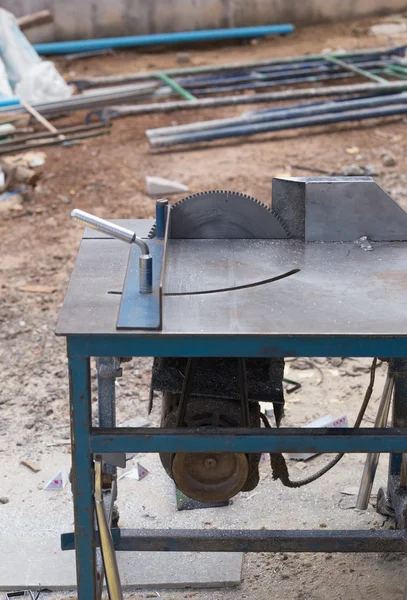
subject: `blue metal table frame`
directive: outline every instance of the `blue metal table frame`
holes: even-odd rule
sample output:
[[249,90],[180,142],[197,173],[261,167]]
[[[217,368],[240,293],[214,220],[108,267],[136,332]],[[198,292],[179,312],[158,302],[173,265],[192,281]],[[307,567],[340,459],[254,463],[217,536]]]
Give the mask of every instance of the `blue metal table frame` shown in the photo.
[[[69,369],[75,536],[63,535],[63,549],[76,548],[78,600],[93,600],[97,598],[96,563],[96,548],[99,543],[95,528],[93,491],[94,483],[93,455],[112,452],[198,452],[213,451],[236,452],[342,452],[361,453],[372,452],[391,453],[389,488],[396,515],[401,515],[406,504],[405,494],[400,493],[399,480],[402,453],[407,452],[407,358],[407,342],[404,336],[284,336],[258,335],[164,335],[133,334],[91,335],[67,335]],[[388,429],[278,429],[234,429],[211,433],[185,429],[181,430],[92,427],[90,369],[90,357],[118,357],[121,356],[227,356],[260,357],[291,356],[390,356],[395,385],[393,427]],[[407,551],[407,535],[404,528],[393,531],[267,531],[131,530],[112,530],[115,547],[120,550],[205,551],[270,551],[348,552]]]

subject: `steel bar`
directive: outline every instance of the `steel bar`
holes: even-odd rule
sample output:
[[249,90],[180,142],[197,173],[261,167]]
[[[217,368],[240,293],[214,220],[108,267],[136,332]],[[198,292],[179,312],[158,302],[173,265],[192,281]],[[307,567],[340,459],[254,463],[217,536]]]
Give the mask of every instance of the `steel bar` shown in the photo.
[[[177,77],[210,73],[217,73],[247,69],[264,67],[272,65],[288,65],[299,62],[304,63],[308,62],[325,60],[325,54],[309,54],[311,55],[288,57],[242,62],[236,62],[224,64],[168,69],[164,72],[170,77]],[[74,80],[70,82],[85,87],[90,87],[111,84],[117,84],[148,80],[156,76],[159,71],[153,71],[148,73],[133,73],[117,75],[97,76],[90,76],[83,80]],[[389,56],[404,56],[406,45],[393,48],[376,48],[372,49],[347,52],[339,52],[330,54],[330,57],[348,59],[352,57],[365,57],[380,56],[384,55]]]
[[40,147],[43,147],[53,145],[68,145],[72,142],[78,142],[85,139],[96,137],[110,133],[110,129],[105,127],[95,132],[81,134],[70,137],[66,137],[62,141],[57,138],[49,138],[42,140],[29,142],[25,144],[17,144],[4,147],[0,147],[0,155],[9,154],[13,152],[18,152]]
[[[230,74],[205,76],[206,77],[195,77],[181,78],[177,79],[178,83],[185,87],[192,87],[197,90],[212,85],[220,86],[253,81],[262,81],[266,80],[271,81],[284,80],[297,77],[306,76],[312,77],[321,74],[337,73],[341,72],[347,76],[355,74],[344,68],[339,68],[335,65],[330,65],[324,61],[319,63],[307,63],[291,66],[288,70],[286,66],[234,72]],[[366,61],[354,63],[356,65],[362,65],[366,68],[375,69],[383,68],[390,64],[390,61],[378,60],[373,61]],[[382,82],[387,80],[381,79]]]
[[115,549],[122,551],[154,551],[243,552],[393,552],[407,552],[407,537],[405,531],[341,531],[293,531],[277,530],[273,531],[243,530],[238,531],[228,530],[220,530],[206,531],[196,530],[172,529],[167,531],[153,530],[122,530],[120,536],[120,540]]
[[339,59],[333,56],[327,55],[326,59],[343,68],[353,72],[353,73],[361,75],[361,76],[375,81],[379,83],[383,83],[386,82],[386,79],[373,74],[364,69],[362,69],[356,65],[353,65],[345,61]]
[[256,453],[260,452],[319,453],[347,452],[351,453],[384,452],[405,452],[407,448],[407,429],[373,429],[369,428],[353,429],[309,429],[304,433],[304,429],[288,428],[281,428],[277,430],[251,429],[214,429],[212,432],[183,428],[181,433],[179,429],[149,428],[147,437],[145,430],[136,428],[100,429],[92,429],[91,442],[92,451],[96,453],[115,452],[202,452],[211,451]]
[[[105,114],[110,114],[111,118],[141,114],[147,114],[157,112],[166,112],[194,108],[213,108],[221,106],[253,104],[257,103],[319,97],[337,95],[380,93],[393,92],[407,89],[407,83],[403,81],[397,81],[384,84],[360,84],[345,86],[330,86],[323,88],[312,88],[272,92],[249,95],[236,95],[213,98],[205,98],[194,101],[182,100],[133,105],[117,108],[114,104],[133,100],[142,95],[139,89],[135,92],[129,90],[118,93],[104,94],[98,94],[94,96],[74,96],[67,100],[56,101],[52,103],[41,104],[34,107],[42,114],[51,115],[85,109],[96,109],[100,107],[111,107]],[[0,108],[0,114],[8,115],[12,109],[13,116],[26,112],[21,105],[16,105],[11,108],[7,106]],[[146,94],[150,93],[151,87],[147,86]]]
[[168,135],[164,137],[153,138],[152,144],[155,147],[167,147],[176,145],[203,142],[236,137],[247,136],[264,133],[336,123],[360,121],[360,120],[402,115],[407,113],[407,105],[401,105],[401,106],[372,109],[366,109],[351,111],[347,111],[340,113],[331,113],[283,120],[274,122],[258,123],[187,133],[176,135]]
[[182,125],[147,130],[146,134],[153,146],[154,144],[154,138],[159,138],[167,135],[198,131],[265,122],[269,122],[302,116],[309,116],[337,112],[343,112],[349,109],[371,108],[380,106],[407,103],[407,92],[394,95],[384,95],[372,97],[364,97],[351,99],[344,101],[329,101],[322,103],[299,105],[285,107],[281,109],[272,109],[268,111],[253,112],[244,114],[239,117],[204,121]]
[[139,92],[142,97],[152,93],[159,88],[160,85],[158,81],[152,81],[136,84],[132,83],[123,85],[110,86],[90,89],[92,90],[83,90],[78,96],[74,96],[71,98],[85,97],[90,98],[94,98],[107,95],[131,92],[135,93]]
[[[356,504],[356,508],[360,510],[366,510],[369,502],[380,455],[377,453],[369,453],[366,460]],[[378,410],[375,422],[375,427],[380,427],[385,428],[387,425],[394,385],[394,380],[392,376],[388,375],[385,383],[381,400]]]
[[162,73],[158,73],[156,77],[162,81],[170,87],[174,92],[178,94],[185,99],[191,101],[195,101],[196,99],[194,95],[193,95],[185,89],[177,82],[173,79],[168,76],[165,72],[160,72]]
[[213,41],[233,39],[243,39],[259,37],[263,37],[267,35],[280,35],[292,33],[294,29],[293,25],[289,24],[279,24],[277,25],[268,25],[253,27],[247,27],[174,32],[134,36],[129,36],[84,40],[43,43],[34,45],[35,50],[42,55],[62,54],[109,48],[117,48],[140,47],[155,45],[169,44],[192,43],[202,41]]
[[[98,407],[98,423],[99,427],[116,427],[116,402],[115,398],[116,378],[121,377],[122,371],[120,365],[120,359],[117,357],[96,357],[97,381]],[[125,454],[105,455],[102,456],[103,461],[107,463],[105,468],[107,473],[116,474],[116,466],[126,467],[126,459]]]
[[348,79],[354,76],[352,73],[344,72],[332,73],[325,73],[314,75],[293,77],[280,80],[274,80],[268,81],[266,77],[261,81],[255,81],[248,83],[236,84],[229,86],[216,86],[196,89],[192,86],[188,86],[188,90],[195,94],[200,94],[200,96],[207,95],[224,93],[228,92],[231,93],[239,91],[252,90],[261,90],[269,88],[285,86],[291,86],[308,83],[309,84],[335,80]]
[[[112,536],[116,551],[190,551],[213,552],[376,552],[407,552],[407,536],[405,530],[330,530],[326,531],[306,530],[211,530],[171,529],[167,530],[151,529],[112,529]],[[73,550],[75,546],[72,534],[67,533],[62,535],[62,550]]]
[[[9,146],[14,145],[17,143],[40,139],[50,138],[50,137],[54,138],[56,136],[51,136],[49,132],[37,132],[21,136],[17,130],[12,138],[0,142],[0,149],[5,148],[9,145]],[[61,129],[59,129],[59,133],[66,134],[78,133],[100,129],[106,128],[106,125],[103,123],[95,123],[87,125],[81,125],[68,127]]]
[[105,102],[106,110],[97,112],[93,111],[88,115],[99,114],[104,118],[114,119],[121,117],[143,114],[164,113],[187,109],[214,108],[224,106],[233,106],[255,104],[321,97],[361,94],[373,94],[388,93],[407,90],[407,82],[396,81],[385,84],[376,84],[370,83],[341,86],[331,86],[323,88],[311,88],[272,92],[247,95],[236,95],[213,98],[207,98],[199,99],[193,102],[183,100],[123,106],[115,106]]
[[[103,560],[100,547],[100,543],[99,532],[96,530],[95,535],[97,541],[96,548],[96,581],[97,593],[96,600],[101,600],[103,591],[104,575],[104,569]],[[114,479],[111,489],[103,489],[103,500],[107,522],[110,530],[112,526],[112,523],[114,500],[117,496],[117,481]]]

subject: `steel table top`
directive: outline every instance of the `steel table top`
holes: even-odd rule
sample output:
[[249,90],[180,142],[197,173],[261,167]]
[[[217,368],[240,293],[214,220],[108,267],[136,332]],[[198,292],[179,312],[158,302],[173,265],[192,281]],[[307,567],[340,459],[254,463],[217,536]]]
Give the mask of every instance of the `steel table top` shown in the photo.
[[[256,335],[285,336],[302,335],[325,336],[407,336],[407,242],[388,242],[374,243],[374,251],[367,251],[353,243],[306,243],[290,240],[169,240],[167,267],[163,294],[187,293],[255,283],[299,268],[297,273],[279,281],[238,290],[200,295],[163,296],[163,331],[117,331],[116,324],[121,290],[126,270],[129,248],[126,244],[86,229],[57,326],[58,335],[96,335],[165,336],[169,334],[214,335]],[[145,235],[151,226],[151,221],[126,220],[126,225],[134,228],[139,235]]]

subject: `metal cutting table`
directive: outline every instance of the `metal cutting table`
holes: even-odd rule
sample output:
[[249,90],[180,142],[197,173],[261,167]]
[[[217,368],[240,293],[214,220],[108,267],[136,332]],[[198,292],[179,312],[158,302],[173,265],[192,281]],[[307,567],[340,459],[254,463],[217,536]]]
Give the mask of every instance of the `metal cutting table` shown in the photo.
[[[151,236],[152,220],[125,220],[113,222],[135,232],[149,244],[153,262],[152,293],[142,295],[138,287],[138,247],[130,248],[111,235],[86,228],[57,326],[57,334],[67,337],[70,388],[75,534],[63,535],[62,549],[76,549],[79,600],[96,599],[101,587],[97,556],[102,535],[94,517],[95,464],[93,460],[130,452],[244,452],[249,453],[314,452],[391,453],[387,498],[396,513],[397,531],[270,531],[128,530],[112,527],[111,534],[115,550],[210,551],[275,551],[346,552],[407,551],[406,516],[407,492],[400,484],[402,457],[407,448],[407,215],[369,178],[300,178],[273,182],[273,206],[291,234],[281,238],[177,236],[176,210],[168,208],[164,213],[165,234]],[[328,429],[248,428],[213,430],[178,428],[135,429],[114,427],[114,381],[119,372],[118,358],[136,356],[175,357],[250,357],[369,356],[386,357],[394,384],[393,416],[391,428]],[[113,383],[113,391],[108,398],[99,392],[99,427],[92,427],[90,372],[90,357],[97,357],[112,369],[109,375],[98,369],[99,388]],[[389,210],[370,223],[366,211],[374,212],[383,202]],[[352,216],[349,206],[358,205]],[[114,468],[104,467],[114,477]],[[233,202],[229,202],[227,210],[233,211]],[[222,209],[215,214],[221,220]]]

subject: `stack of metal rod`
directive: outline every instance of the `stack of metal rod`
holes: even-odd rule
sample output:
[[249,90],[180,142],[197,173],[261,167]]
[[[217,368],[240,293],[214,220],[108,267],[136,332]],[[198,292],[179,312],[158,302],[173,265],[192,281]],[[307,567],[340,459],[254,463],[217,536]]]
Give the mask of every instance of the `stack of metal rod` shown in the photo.
[[[181,68],[155,72],[95,77],[72,81],[80,93],[68,99],[34,106],[40,113],[50,116],[83,109],[98,109],[137,102],[138,104],[119,107],[101,114],[110,118],[138,114],[184,109],[233,105],[299,98],[315,97],[324,93],[328,95],[366,93],[379,93],[383,91],[399,91],[407,88],[407,65],[404,60],[406,46],[392,48],[382,48],[330,54],[322,54],[200,67]],[[0,114],[7,112],[20,113],[25,110],[16,98],[13,105],[0,106]],[[323,87],[323,83],[341,81],[347,85]],[[258,92],[251,95],[244,94],[249,90]]]
[[110,132],[110,124],[96,123],[88,125],[79,125],[61,128],[52,132],[48,131],[34,132],[31,130],[28,134],[23,130],[14,127],[12,132],[0,140],[0,156],[10,154],[14,152],[23,152],[35,148],[39,148],[52,145],[60,144],[65,146],[80,142],[81,140],[106,134]]
[[237,117],[203,121],[170,127],[147,130],[146,134],[151,147],[166,147],[184,144],[192,144],[222,139],[233,138],[299,128],[318,126],[335,123],[356,121],[407,114],[407,92],[400,92],[395,94],[383,94],[371,96],[362,96],[346,99],[340,99],[309,103],[296,104],[278,108],[272,108],[263,110],[249,111]]

